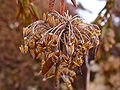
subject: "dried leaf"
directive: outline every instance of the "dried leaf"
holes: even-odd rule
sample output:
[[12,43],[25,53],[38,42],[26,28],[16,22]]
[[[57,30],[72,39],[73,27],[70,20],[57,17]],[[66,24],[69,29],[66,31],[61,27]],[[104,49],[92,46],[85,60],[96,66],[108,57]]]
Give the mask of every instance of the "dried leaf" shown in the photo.
[[24,53],[24,46],[22,44],[19,48],[22,53]]
[[56,63],[55,70],[55,74],[54,79],[55,77],[55,83],[56,87],[59,87],[59,79],[60,71],[59,70],[61,62],[57,62],[59,63]]
[[30,49],[30,53],[34,59],[36,56],[34,49]]
[[28,51],[28,46],[25,45],[24,49],[24,53],[27,53]]
[[49,58],[45,63],[43,66],[42,71],[42,75],[45,75],[50,69],[54,64],[54,61],[53,63],[52,58]]
[[81,57],[80,57],[76,60],[72,62],[76,65],[74,66],[76,66],[80,67],[83,63],[83,61]]
[[35,46],[35,39],[33,39],[29,41],[29,44],[30,48],[34,48]]
[[23,28],[23,36],[25,37],[29,35],[31,31],[31,30],[27,28]]
[[74,45],[75,44],[69,46],[69,52],[71,56],[72,56],[72,55],[74,52]]
[[47,20],[47,16],[44,12],[43,16],[43,20],[46,21]]
[[36,55],[36,59],[39,59],[41,55],[41,53],[39,53]]

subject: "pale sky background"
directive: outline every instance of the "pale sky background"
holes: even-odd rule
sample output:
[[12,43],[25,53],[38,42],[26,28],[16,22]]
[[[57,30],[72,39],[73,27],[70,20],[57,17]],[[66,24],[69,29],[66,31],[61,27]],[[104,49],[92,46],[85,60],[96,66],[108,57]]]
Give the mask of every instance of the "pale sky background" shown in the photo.
[[[105,0],[76,0],[77,2],[81,2],[82,5],[87,9],[91,11],[91,13],[87,11],[81,10],[77,10],[78,14],[87,22],[89,23],[93,21],[94,19],[95,21],[95,19],[102,8],[105,6],[106,2]],[[67,0],[67,1],[71,3],[71,0]]]

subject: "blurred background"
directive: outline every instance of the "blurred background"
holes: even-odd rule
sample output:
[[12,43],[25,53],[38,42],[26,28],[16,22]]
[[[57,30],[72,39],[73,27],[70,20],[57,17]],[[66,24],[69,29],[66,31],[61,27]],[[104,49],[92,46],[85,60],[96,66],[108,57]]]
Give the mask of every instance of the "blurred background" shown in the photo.
[[[37,74],[39,71],[40,65],[39,60],[33,60],[31,56],[29,54],[25,55],[21,54],[19,47],[23,41],[22,34],[22,28],[37,20],[42,19],[42,17],[43,13],[48,11],[48,0],[0,0],[0,90],[55,90],[53,87],[53,79],[48,80],[46,81],[42,81],[42,78],[38,75]],[[120,0],[76,0],[77,2],[77,7],[74,7],[71,2],[71,0],[66,0],[66,10],[69,10],[70,14],[74,15],[77,14],[86,22],[88,23],[92,23],[96,24],[101,28],[100,44],[97,51],[95,60],[90,62],[90,71],[91,69],[90,76],[89,89],[87,90],[120,90]],[[84,71],[84,67],[81,71],[82,74],[77,75],[78,77],[75,81],[74,85],[74,90],[85,90],[86,76],[85,78]],[[58,12],[60,8],[59,6],[60,0],[56,0],[55,8]],[[65,86],[61,84],[61,90],[67,90]]]

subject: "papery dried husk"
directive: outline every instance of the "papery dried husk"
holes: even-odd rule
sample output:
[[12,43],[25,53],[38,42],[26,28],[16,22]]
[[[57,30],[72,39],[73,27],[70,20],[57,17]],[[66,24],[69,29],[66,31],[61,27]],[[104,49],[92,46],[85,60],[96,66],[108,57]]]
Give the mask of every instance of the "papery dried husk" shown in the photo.
[[[54,77],[57,84],[59,84],[59,79],[62,78],[63,78],[67,85],[71,87],[71,81],[74,81],[75,76],[76,78],[76,72],[73,70],[77,67],[81,67],[84,61],[83,56],[84,58],[85,53],[89,51],[92,48],[99,45],[99,38],[100,32],[99,28],[95,25],[89,24],[83,22],[80,17],[76,16],[72,16],[68,14],[68,12],[63,15],[65,16],[60,15],[58,12],[54,11],[54,12],[47,14],[43,14],[43,20],[40,20],[33,23],[28,26],[29,27],[23,28],[24,46],[22,45],[20,48],[21,52],[23,53],[27,53],[27,51],[29,51],[33,58],[37,59],[42,58],[41,64],[41,75],[43,75],[46,79],[52,77]],[[63,76],[67,76],[67,79]],[[25,45],[27,45],[26,49],[25,46]],[[50,70],[53,69],[54,67],[54,70]]]

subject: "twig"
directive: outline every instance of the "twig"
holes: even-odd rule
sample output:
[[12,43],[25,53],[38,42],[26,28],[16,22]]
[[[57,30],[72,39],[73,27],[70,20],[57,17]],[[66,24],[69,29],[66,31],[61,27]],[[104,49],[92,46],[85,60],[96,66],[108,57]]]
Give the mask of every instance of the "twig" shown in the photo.
[[86,90],[89,90],[89,86],[90,74],[90,69],[88,61],[88,50],[86,53],[85,59],[85,63],[87,70],[86,75],[87,73],[86,78]]

